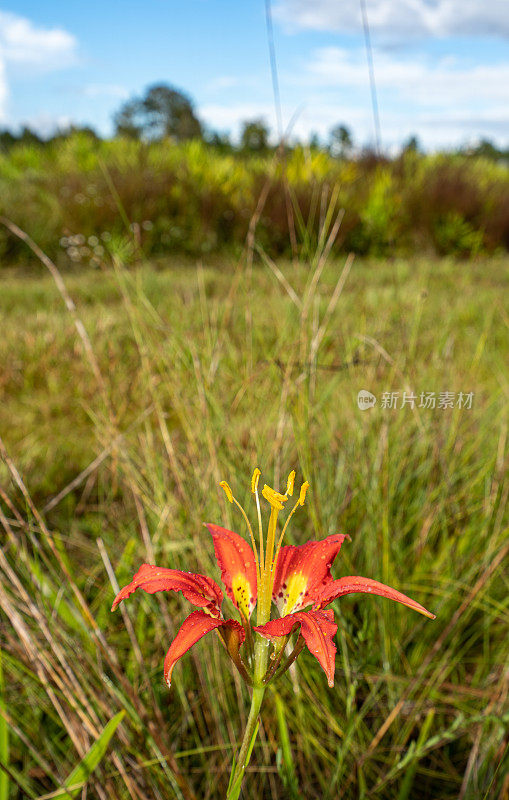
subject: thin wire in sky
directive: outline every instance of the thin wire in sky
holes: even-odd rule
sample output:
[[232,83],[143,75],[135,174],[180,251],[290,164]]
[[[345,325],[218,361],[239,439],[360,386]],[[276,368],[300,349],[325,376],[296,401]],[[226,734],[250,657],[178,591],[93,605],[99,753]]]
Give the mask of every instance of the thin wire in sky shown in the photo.
[[366,0],[360,0],[360,4],[366,51],[368,66],[371,96],[375,135],[375,147],[377,155],[381,155],[381,129],[380,122],[378,101],[375,78],[373,57],[369,25],[366,4]]

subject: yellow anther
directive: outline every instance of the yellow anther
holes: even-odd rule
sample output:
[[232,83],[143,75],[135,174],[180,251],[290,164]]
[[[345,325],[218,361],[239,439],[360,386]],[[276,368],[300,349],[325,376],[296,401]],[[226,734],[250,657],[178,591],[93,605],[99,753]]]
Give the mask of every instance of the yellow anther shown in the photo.
[[259,480],[261,473],[261,472],[259,468],[255,468],[251,481],[251,490],[253,494],[256,494],[258,487]]
[[269,503],[273,508],[279,510],[277,511],[283,510],[284,506],[283,504],[287,501],[288,497],[286,494],[282,494],[265,484],[262,490],[262,495]]
[[306,493],[309,487],[309,482],[305,481],[302,485],[300,490],[299,503],[302,507],[303,506],[305,501]]
[[221,481],[219,484],[224,491],[229,502],[233,503],[234,500],[232,491],[229,485],[226,481]]
[[286,495],[292,496],[293,494],[294,489],[295,475],[296,475],[295,470],[292,470],[289,475],[287,481]]

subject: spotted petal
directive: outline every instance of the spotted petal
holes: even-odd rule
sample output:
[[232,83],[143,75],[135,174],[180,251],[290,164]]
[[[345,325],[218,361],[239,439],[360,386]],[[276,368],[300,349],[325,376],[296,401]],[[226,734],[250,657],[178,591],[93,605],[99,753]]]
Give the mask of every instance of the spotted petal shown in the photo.
[[127,598],[135,591],[140,588],[151,594],[161,591],[181,591],[185,598],[190,601],[193,605],[205,608],[212,616],[218,616],[223,598],[222,590],[212,579],[202,575],[166,568],[160,568],[153,565],[143,564],[133,578],[131,582],[118,593],[112,605],[113,611],[121,601]]
[[421,605],[409,597],[402,593],[375,580],[358,576],[346,576],[331,582],[324,588],[319,597],[315,607],[322,608],[341,596],[352,593],[365,593],[377,595],[394,600],[434,620],[435,616]]
[[221,575],[227,594],[245,618],[249,619],[256,603],[257,593],[257,587],[256,566],[253,552],[251,547],[246,540],[234,532],[213,524],[208,524],[207,527],[213,539],[215,554],[221,571]]
[[329,686],[333,687],[334,681],[335,660],[336,648],[333,639],[338,627],[334,620],[333,610],[312,610],[307,612],[296,612],[280,618],[272,620],[262,626],[255,627],[254,630],[264,637],[273,640],[287,635],[300,625],[302,635],[310,652],[316,657],[326,674]]
[[237,652],[245,637],[245,632],[242,626],[237,621],[230,619],[225,620],[212,617],[208,614],[201,610],[195,610],[184,621],[170,647],[166,655],[164,663],[164,679],[170,688],[172,672],[175,664],[198,640],[211,631],[223,626],[229,629],[228,650],[233,649],[232,638],[236,640],[236,648]]
[[339,552],[345,536],[336,534],[328,537],[321,541],[312,541],[300,546],[285,546],[280,549],[277,563],[273,588],[273,598],[282,616],[297,611],[314,602],[324,587],[332,581],[331,566]]

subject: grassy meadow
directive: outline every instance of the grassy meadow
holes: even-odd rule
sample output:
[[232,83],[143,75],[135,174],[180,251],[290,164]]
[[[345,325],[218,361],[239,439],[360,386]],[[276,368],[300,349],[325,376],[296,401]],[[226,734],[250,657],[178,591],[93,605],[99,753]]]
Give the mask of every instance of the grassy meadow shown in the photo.
[[[0,605],[1,657],[0,706],[1,799],[70,797],[131,800],[218,798],[225,795],[230,765],[246,719],[249,695],[212,634],[196,645],[177,665],[170,693],[162,681],[164,652],[190,607],[179,595],[135,596],[113,615],[109,609],[118,585],[126,584],[142,561],[219,576],[204,520],[247,533],[217,485],[225,478],[253,515],[249,480],[256,465],[267,482],[280,487],[291,468],[310,483],[309,501],[290,528],[288,541],[295,544],[341,531],[350,535],[332,572],[373,577],[412,595],[438,616],[433,622],[380,598],[352,595],[334,604],[339,625],[334,689],[307,650],[267,697],[243,798],[471,799],[508,797],[508,689],[507,472],[508,316],[502,300],[509,290],[508,262],[504,256],[467,261],[416,258],[376,260],[325,258],[323,248],[307,262],[164,259],[125,270],[118,259],[107,271],[80,269],[65,274],[65,285],[77,308],[70,312],[45,267],[2,271],[0,361],[1,496]],[[382,408],[383,392],[474,392],[472,409]],[[93,772],[85,767],[61,788],[112,717],[126,713]],[[362,388],[377,395],[376,407],[360,411],[356,395]]]

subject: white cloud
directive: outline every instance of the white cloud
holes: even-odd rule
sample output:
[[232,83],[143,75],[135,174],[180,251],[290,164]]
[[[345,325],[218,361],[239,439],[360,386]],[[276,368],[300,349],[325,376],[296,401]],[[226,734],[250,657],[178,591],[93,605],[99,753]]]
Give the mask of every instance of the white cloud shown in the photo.
[[[403,109],[382,111],[381,120],[383,149],[391,152],[411,136],[416,134],[426,148],[447,148],[468,141],[474,141],[485,136],[503,146],[508,146],[507,132],[509,128],[509,110],[494,107],[478,113],[465,111],[451,112],[426,112],[420,111],[409,114]],[[293,132],[304,141],[311,132],[317,132],[323,140],[327,140],[331,128],[339,123],[346,124],[352,131],[356,143],[362,145],[374,142],[372,117],[369,107],[362,108],[352,108],[346,104],[318,103],[314,104],[310,102],[298,120]]]
[[[505,0],[368,0],[367,6],[370,28],[391,40],[412,36],[456,36],[460,35],[509,37],[509,3]],[[275,7],[275,15],[291,29],[309,29],[327,31],[358,32],[361,28],[360,6],[357,0],[280,0]]]
[[[277,122],[274,103],[269,100],[264,103],[203,104],[199,107],[198,112],[201,119],[213,129],[221,132],[228,131],[235,142],[239,140],[242,123],[248,121],[261,120],[269,127],[269,138],[275,144],[277,140]],[[327,127],[323,120],[328,117],[327,110],[320,106],[321,124],[313,127],[312,121],[316,116],[316,109],[312,108],[310,114],[308,104],[304,103],[295,109],[288,104],[282,107],[283,128],[285,137],[290,140],[297,138],[307,138],[311,130],[326,133]],[[331,124],[337,120],[337,105],[334,110],[335,117],[331,109]]]
[[238,137],[240,130],[241,123],[248,120],[261,119],[273,130],[275,130],[275,116],[273,103],[269,103],[206,104],[200,107],[198,111],[200,118],[213,128],[220,131],[230,131],[234,138]]
[[7,75],[7,70],[22,69],[32,71],[36,69],[39,74],[41,70],[50,70],[57,69],[70,65],[75,61],[77,48],[77,41],[73,35],[60,28],[47,29],[36,27],[30,20],[8,12],[0,11],[0,122],[5,125],[6,119],[6,108],[9,91]]
[[[423,55],[410,59],[397,52],[377,54],[375,65],[381,120],[383,145],[387,149],[399,144],[413,134],[417,134],[427,148],[446,147],[485,135],[506,147],[509,128],[509,64],[479,65],[468,63],[457,58],[432,59]],[[325,140],[331,128],[338,123],[345,123],[351,128],[358,143],[373,142],[373,127],[365,53],[363,49],[329,48],[316,49],[298,74],[281,72],[282,98],[298,97],[295,107],[283,102],[283,121],[286,126],[299,108],[290,134],[305,140],[315,131]],[[276,127],[273,103],[268,100],[264,103],[206,104],[199,108],[199,115],[215,129],[229,130],[237,137],[242,120],[263,117],[274,133]]]
[[[422,56],[411,60],[394,53],[376,53],[375,71],[382,126],[382,134],[385,144],[400,142],[411,133],[419,133],[429,146],[441,145],[479,135],[492,136],[503,143],[509,129],[509,63],[489,64],[471,64],[456,58],[433,59]],[[306,68],[303,82],[310,97],[316,104],[322,119],[331,117],[327,109],[336,108],[331,102],[331,96],[344,99],[343,105],[351,108],[342,115],[337,109],[335,120],[354,125],[358,123],[360,131],[369,137],[372,129],[367,66],[364,50],[329,47],[316,50]]]
[[[466,105],[476,108],[482,103],[494,101],[509,105],[509,63],[470,65],[457,59],[443,58],[415,57],[411,60],[397,57],[389,53],[377,53],[375,61],[375,76],[377,89],[381,92],[386,91],[402,102],[432,107],[456,108]],[[349,50],[337,47],[329,47],[316,50],[307,68],[307,83],[318,87],[359,88],[368,87],[368,76],[364,50]]]
[[53,115],[48,113],[42,112],[24,121],[24,124],[43,138],[49,137],[53,135],[58,131],[64,131],[70,127],[75,121],[70,116],[65,114],[57,115]]
[[59,68],[67,65],[74,60],[76,54],[77,42],[74,36],[68,32],[60,28],[47,29],[36,27],[30,20],[8,12],[0,11],[0,56],[4,62],[10,62],[27,66],[35,66],[39,68],[50,69]]

